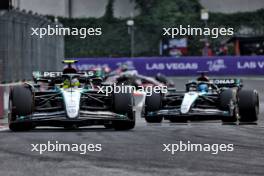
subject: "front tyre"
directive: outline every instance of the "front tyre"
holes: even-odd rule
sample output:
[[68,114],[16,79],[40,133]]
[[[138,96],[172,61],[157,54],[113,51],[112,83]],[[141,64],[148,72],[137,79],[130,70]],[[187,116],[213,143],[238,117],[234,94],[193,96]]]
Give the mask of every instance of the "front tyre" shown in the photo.
[[125,115],[128,117],[128,120],[121,120],[113,121],[113,128],[116,130],[129,130],[134,128],[135,126],[135,114],[133,110],[134,101],[133,96],[131,93],[116,93],[114,94],[113,95],[113,108],[115,113]]
[[224,117],[221,119],[223,123],[233,123],[237,122],[239,115],[238,117],[238,112],[237,101],[236,94],[235,90],[231,89],[226,89],[228,90],[224,90],[220,95],[220,108],[225,111],[230,111],[228,112],[232,115],[229,117]]
[[9,103],[9,107],[10,111],[8,119],[9,121],[9,129],[12,131],[28,131],[34,128],[33,124],[29,122],[17,122],[17,119],[18,117],[27,116],[31,114],[33,110],[33,99],[32,92],[28,87],[22,86],[16,86],[11,89],[10,94]]
[[240,90],[238,94],[239,101],[238,101],[240,117],[239,121],[242,122],[254,122],[258,120],[259,110],[259,96],[257,91],[255,90]]
[[124,131],[133,129],[135,126],[135,117],[133,114],[133,120],[129,121],[115,121],[113,124],[114,129],[118,131]]
[[145,118],[146,122],[151,123],[161,123],[163,119],[163,117],[159,116],[149,116],[148,113],[151,112],[157,111],[161,109],[162,101],[162,94],[160,93],[151,92],[153,93],[149,96],[146,96],[145,105]]

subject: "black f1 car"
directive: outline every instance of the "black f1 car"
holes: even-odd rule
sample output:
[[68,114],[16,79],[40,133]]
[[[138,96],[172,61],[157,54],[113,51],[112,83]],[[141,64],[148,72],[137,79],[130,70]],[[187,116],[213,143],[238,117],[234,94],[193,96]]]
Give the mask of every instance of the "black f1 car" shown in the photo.
[[21,131],[30,130],[37,126],[52,126],[69,128],[73,128],[90,125],[103,125],[108,128],[113,128],[117,130],[128,130],[134,128],[135,124],[135,117],[133,109],[134,101],[131,93],[106,94],[98,91],[98,90],[93,84],[94,80],[98,85],[98,78],[94,76],[93,72],[82,73],[78,73],[75,69],[71,67],[71,64],[77,62],[73,60],[68,60],[63,63],[70,65],[62,72],[34,72],[34,83],[25,83],[22,85],[11,88],[9,106],[10,104],[9,121],[9,128],[13,131]]
[[218,79],[210,80],[204,76],[195,81],[191,81],[186,84],[186,90],[184,91],[169,92],[168,94],[164,95],[158,93],[154,93],[150,96],[146,97],[144,116],[147,122],[152,123],[160,123],[164,118],[169,120],[172,122],[186,122],[187,120],[216,119],[220,119],[224,122],[235,122],[238,120],[241,122],[254,122],[258,120],[259,108],[259,98],[257,90],[244,90],[241,79]]

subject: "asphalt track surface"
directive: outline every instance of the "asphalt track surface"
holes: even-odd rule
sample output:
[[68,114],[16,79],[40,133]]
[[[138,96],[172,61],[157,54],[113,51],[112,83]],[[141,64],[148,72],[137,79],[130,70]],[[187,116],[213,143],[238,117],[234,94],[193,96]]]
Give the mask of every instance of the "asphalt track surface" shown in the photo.
[[[195,175],[206,176],[212,175],[217,176],[227,175],[232,176],[255,175],[264,176],[264,122],[263,118],[264,114],[264,96],[263,79],[255,78],[248,78],[244,80],[245,88],[255,88],[260,92],[261,108],[260,118],[257,124],[224,125],[219,121],[191,122],[187,124],[171,124],[165,121],[161,124],[148,124],[142,119],[137,116],[137,125],[132,131],[122,132],[96,127],[92,127],[71,131],[55,128],[47,128],[37,129],[31,132],[13,133],[6,129],[0,130],[0,176],[61,176],[76,176],[83,175],[88,176],[99,175],[105,176],[111,175],[115,176],[168,175],[182,175],[191,176]],[[31,152],[31,144],[42,143],[46,143],[49,141],[59,141],[60,143],[95,144],[102,144],[102,152],[90,152],[85,155],[81,155],[77,152],[47,152],[41,155],[36,152]],[[226,144],[230,143],[234,144],[234,152],[219,152],[216,156],[208,152],[177,152],[173,155],[167,152],[161,152],[164,149],[163,144],[170,144],[179,143],[179,141],[197,143],[203,144],[207,143],[212,144]],[[178,88],[182,88],[187,79],[175,78],[175,82]]]

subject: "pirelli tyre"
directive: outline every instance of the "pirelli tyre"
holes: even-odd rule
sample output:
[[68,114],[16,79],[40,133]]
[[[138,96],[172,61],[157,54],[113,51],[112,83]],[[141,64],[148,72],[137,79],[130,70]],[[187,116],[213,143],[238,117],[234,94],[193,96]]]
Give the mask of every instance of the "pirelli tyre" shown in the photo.
[[259,110],[259,96],[257,91],[255,90],[242,90],[238,92],[238,97],[239,101],[238,101],[240,117],[239,121],[242,122],[254,122],[258,120]]
[[159,116],[147,116],[148,112],[152,112],[160,110],[162,103],[162,95],[163,94],[159,93],[152,92],[151,95],[147,96],[146,95],[145,106],[145,118],[146,122],[151,123],[161,123],[163,119],[163,117]]
[[26,131],[30,130],[34,128],[33,124],[24,122],[21,121],[20,123],[17,119],[17,118],[30,115],[32,113],[33,103],[33,99],[32,92],[28,87],[21,85],[23,86],[16,86],[12,88],[11,87],[9,102],[9,107],[10,111],[8,119],[9,121],[9,127],[11,131]]
[[232,89],[228,89],[221,92],[220,97],[220,108],[225,111],[230,111],[228,112],[232,115],[228,117],[222,117],[222,122],[227,123],[233,123],[238,121],[239,115],[237,103],[237,95],[236,90]]
[[113,122],[113,128],[116,130],[129,130],[134,128],[135,126],[135,114],[133,110],[134,101],[132,93],[117,93],[113,94],[113,108],[115,113],[125,115],[127,116],[129,120],[118,120]]

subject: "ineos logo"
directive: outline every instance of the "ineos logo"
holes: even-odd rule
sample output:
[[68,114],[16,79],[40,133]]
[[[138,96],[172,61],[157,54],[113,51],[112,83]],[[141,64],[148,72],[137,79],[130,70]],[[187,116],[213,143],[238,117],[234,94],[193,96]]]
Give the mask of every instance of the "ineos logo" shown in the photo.
[[217,84],[234,84],[235,82],[235,80],[232,80],[229,79],[225,80],[214,80],[214,83]]

